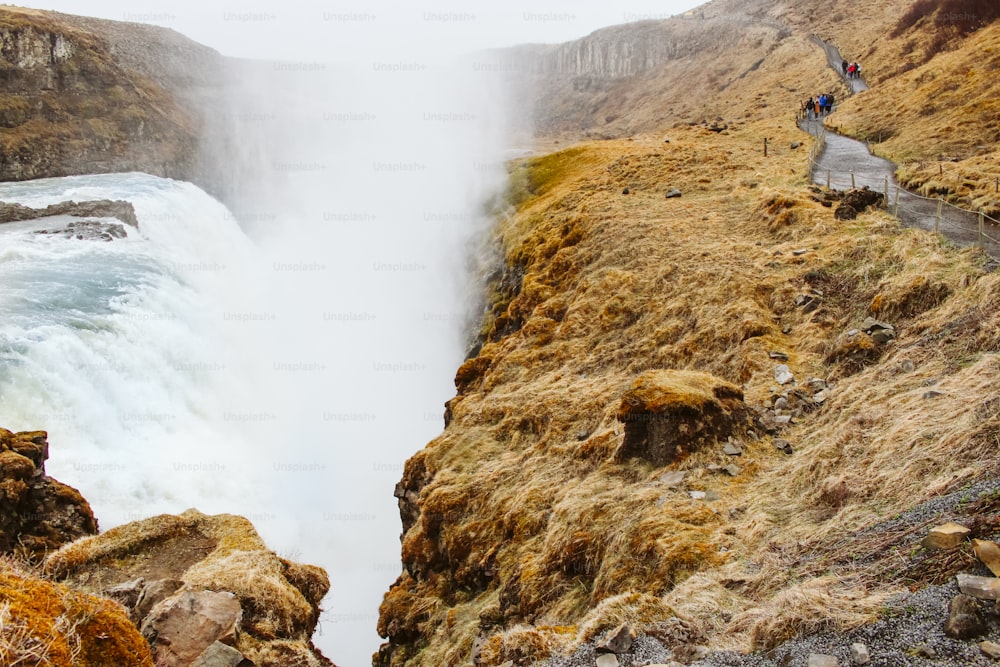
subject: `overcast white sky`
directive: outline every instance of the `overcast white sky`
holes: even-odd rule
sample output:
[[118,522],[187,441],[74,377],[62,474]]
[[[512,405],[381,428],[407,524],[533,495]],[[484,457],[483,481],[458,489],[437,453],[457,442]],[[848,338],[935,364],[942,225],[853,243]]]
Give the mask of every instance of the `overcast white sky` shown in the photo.
[[227,55],[273,59],[332,62],[357,59],[398,58],[436,59],[448,54],[528,42],[560,42],[581,37],[600,27],[649,18],[666,18],[704,3],[698,0],[576,0],[508,0],[487,3],[480,0],[462,3],[435,0],[408,2],[404,0],[376,0],[372,2],[305,0],[174,0],[170,2],[146,2],[130,0],[28,0],[20,5],[113,19],[152,23],[174,29]]

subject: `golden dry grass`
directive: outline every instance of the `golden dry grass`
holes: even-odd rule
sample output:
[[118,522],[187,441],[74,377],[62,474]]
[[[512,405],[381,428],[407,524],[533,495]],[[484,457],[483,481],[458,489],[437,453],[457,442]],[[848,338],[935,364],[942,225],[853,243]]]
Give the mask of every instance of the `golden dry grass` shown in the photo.
[[[508,261],[524,267],[523,286],[500,314],[521,327],[486,342],[451,405],[452,422],[407,468],[425,466],[431,480],[420,494],[421,516],[402,542],[405,574],[384,601],[379,630],[400,645],[392,664],[464,665],[476,636],[483,638],[483,665],[565,651],[626,619],[640,632],[679,614],[715,645],[742,649],[769,647],[800,632],[851,627],[871,618],[895,588],[856,574],[843,581],[834,572],[800,578],[804,558],[818,558],[842,536],[988,471],[999,393],[993,386],[1000,340],[993,325],[1000,286],[973,250],[957,251],[930,234],[904,229],[879,211],[842,223],[815,200],[803,178],[806,146],[794,151],[789,143],[803,138],[790,122],[760,120],[717,134],[696,128],[676,131],[669,145],[651,137],[586,144],[521,164],[521,182],[533,184],[497,232]],[[636,460],[614,462],[624,429],[618,418],[622,399],[645,371],[706,372],[729,382],[754,407],[767,403],[774,389],[772,350],[784,351],[799,382],[814,376],[834,382],[828,402],[784,431],[797,450],[791,458],[776,451],[767,436],[748,440],[737,478],[708,472],[707,464],[732,462],[712,446],[664,469]],[[873,313],[897,326],[898,340],[861,356],[842,353],[845,332]],[[823,293],[821,306],[809,314],[794,306],[794,298],[810,289]],[[658,481],[664,470],[687,469],[685,487],[669,490]],[[692,501],[686,490],[716,491],[718,502]],[[930,402],[922,396],[931,380],[942,395]],[[773,137],[770,157],[760,151],[762,136]],[[663,199],[668,187],[680,187],[683,198]]]
[[10,667],[152,667],[153,663],[147,642],[131,622],[125,609],[115,602],[76,591],[64,585],[47,581],[11,560],[2,557],[0,561],[0,664]]

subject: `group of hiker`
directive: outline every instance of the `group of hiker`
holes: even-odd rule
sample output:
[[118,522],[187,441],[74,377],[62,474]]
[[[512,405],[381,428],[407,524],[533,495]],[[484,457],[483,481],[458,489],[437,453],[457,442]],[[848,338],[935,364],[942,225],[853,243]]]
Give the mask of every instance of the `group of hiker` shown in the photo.
[[844,59],[841,64],[843,76],[849,79],[861,78],[861,65],[857,62],[849,63]]
[[801,112],[802,117],[806,119],[813,120],[831,112],[834,104],[834,95],[832,92],[817,95],[802,103]]

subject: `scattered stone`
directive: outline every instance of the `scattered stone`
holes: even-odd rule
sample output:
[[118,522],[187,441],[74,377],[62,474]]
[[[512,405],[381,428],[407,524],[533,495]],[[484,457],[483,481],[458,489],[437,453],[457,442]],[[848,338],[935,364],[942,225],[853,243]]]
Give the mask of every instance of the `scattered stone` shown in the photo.
[[704,499],[708,502],[713,502],[719,500],[720,497],[718,493],[714,491],[707,491]]
[[931,645],[924,643],[915,648],[914,652],[918,656],[933,660],[937,658],[938,655],[936,651]]
[[725,468],[718,464],[712,463],[705,467],[708,472],[715,473],[721,472]]
[[964,526],[954,523],[942,524],[931,529],[928,534],[921,542],[922,546],[928,549],[935,550],[952,548],[963,542],[970,532],[970,530]]
[[234,648],[217,641],[212,644],[192,663],[190,667],[238,667],[247,660],[244,655]]
[[979,606],[976,600],[966,595],[959,594],[953,597],[949,605],[949,614],[944,626],[944,633],[955,639],[966,640],[983,634],[987,629],[979,610]]
[[847,337],[852,337],[856,336],[862,332],[858,329],[851,329],[846,332]]
[[771,351],[767,354],[769,354],[769,358],[781,361],[788,361],[789,358],[787,354],[779,351]]
[[604,654],[597,657],[595,663],[595,667],[619,667],[620,664],[618,658],[615,654]]
[[894,327],[890,324],[879,321],[869,316],[863,323],[861,327],[861,330],[868,334],[872,334],[875,331],[879,330],[894,331]]
[[705,500],[707,497],[707,493],[703,491],[689,491],[689,494],[692,499],[699,500]]
[[669,199],[672,198],[677,198],[682,196],[682,192],[676,188],[672,188],[665,193],[665,198]]
[[914,363],[910,360],[903,360],[901,364],[901,370],[906,373],[910,373],[914,371],[915,367]]
[[856,219],[859,213],[854,207],[849,204],[843,202],[834,210],[834,217],[838,220],[847,221]]
[[808,667],[839,667],[839,660],[834,656],[825,654],[811,653],[808,658]]
[[790,325],[784,325],[782,329],[782,333],[786,335],[790,334],[793,330],[793,327]]
[[622,194],[625,195],[631,194],[630,193],[630,189],[627,187],[623,189]]
[[799,148],[801,146],[801,142],[795,141],[790,144],[790,148],[794,150]]
[[980,560],[994,575],[1000,577],[1000,545],[994,542],[986,540],[973,539],[972,542],[975,554]]
[[742,446],[738,443],[734,442],[727,442],[723,449],[724,454],[731,456],[743,456],[743,450]]
[[851,658],[854,665],[862,666],[870,663],[870,654],[866,645],[862,643],[853,643],[850,648]]
[[118,602],[127,609],[130,610],[134,608],[142,593],[146,581],[141,577],[116,585],[104,590],[101,594]]
[[595,648],[598,653],[609,653],[620,654],[628,652],[631,648],[634,640],[634,635],[628,624],[623,623],[610,633],[608,639],[602,643],[596,645]]
[[687,471],[670,471],[660,476],[659,480],[661,483],[669,488],[674,488],[683,483],[687,475]]
[[588,431],[584,430],[580,430],[576,435],[576,439],[579,441],[583,441],[587,439],[590,435]]
[[988,600],[996,600],[1000,599],[1000,578],[990,577],[982,577],[962,573],[956,576],[959,589],[966,595],[979,599]]
[[787,365],[782,364],[775,367],[774,374],[775,381],[782,385],[788,384],[794,380],[794,376]]
[[779,425],[786,425],[791,423],[791,415],[776,415],[774,418],[775,423]]
[[943,395],[943,392],[935,390],[930,390],[923,393],[922,398],[927,399],[931,399]]
[[1000,644],[987,640],[980,643],[979,646],[982,652],[987,656],[995,660],[1000,659]]
[[880,330],[882,329],[871,332],[871,337],[873,341],[879,344],[885,344],[894,339],[896,334],[891,330]]
[[828,393],[825,389],[815,394],[812,398],[814,403],[820,405],[824,403],[828,398]]
[[773,444],[775,448],[784,453],[789,455],[793,453],[792,447],[789,441],[782,439],[778,438],[773,440]]
[[738,476],[742,472],[742,468],[734,464],[728,464],[724,469],[726,473],[733,477]]
[[139,626],[156,604],[174,594],[183,586],[183,582],[177,579],[160,579],[146,583],[132,609],[133,619]]
[[779,396],[774,402],[773,408],[778,411],[787,409],[789,404],[787,397],[783,396]]

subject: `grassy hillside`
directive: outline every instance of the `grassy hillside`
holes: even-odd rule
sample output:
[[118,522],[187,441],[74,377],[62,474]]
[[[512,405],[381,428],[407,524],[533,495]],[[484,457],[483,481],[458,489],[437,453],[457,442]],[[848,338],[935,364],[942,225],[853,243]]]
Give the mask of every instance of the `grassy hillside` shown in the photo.
[[[671,130],[669,144],[659,135],[588,143],[518,164],[511,180],[516,211],[496,230],[516,289],[496,292],[482,351],[459,370],[446,431],[409,461],[400,488],[405,572],[383,601],[379,631],[390,639],[377,664],[467,665],[475,642],[483,665],[522,664],[564,651],[627,619],[642,631],[654,631],[679,616],[714,647],[761,649],[819,626],[846,628],[873,617],[900,582],[859,574],[837,554],[850,532],[888,519],[937,494],[993,472],[1000,395],[993,382],[1000,346],[996,317],[1000,283],[974,251],[956,251],[930,234],[904,229],[882,212],[869,212],[852,222],[839,222],[807,183],[804,137],[789,120],[739,122],[721,134],[697,127]],[[669,465],[622,455],[628,424],[623,401],[648,382],[695,431],[706,416],[689,396],[729,382],[759,417],[728,434],[743,443],[743,456],[726,456],[724,443],[685,447]],[[701,389],[679,389],[653,372],[698,371],[713,377]],[[883,345],[856,331],[870,315],[893,324],[898,337]],[[781,352],[797,381],[794,390],[777,385],[771,352]],[[773,426],[775,400],[783,396],[788,426]],[[671,471],[687,471],[685,482],[673,486],[663,478]],[[777,437],[793,443],[791,456],[775,448]],[[716,492],[718,500],[693,499],[689,491]],[[826,386],[822,402],[814,401],[815,377]],[[816,308],[799,307],[801,294],[819,299]],[[718,469],[734,461],[740,468],[733,477]],[[679,199],[663,197],[674,186],[684,193]],[[763,157],[763,137],[771,138],[769,156]]]
[[847,59],[860,61],[873,89],[846,102],[830,123],[841,131],[874,144],[874,150],[900,164],[903,182],[928,194],[939,194],[992,214],[1000,213],[997,158],[1000,81],[995,75],[1000,51],[1000,8],[982,0],[890,0],[861,7],[849,0],[802,0],[792,3],[769,0],[714,0],[680,18],[608,28],[580,41],[580,52],[614,52],[613,44],[629,44],[640,50],[664,41],[678,46],[677,53],[631,76],[603,76],[587,71],[587,64],[569,68],[550,51],[534,52],[528,60],[545,70],[527,86],[535,108],[537,132],[566,139],[622,137],[668,129],[677,124],[782,117],[811,95],[830,90],[845,94],[811,37],[816,36],[835,44]]
[[[626,76],[602,75],[590,64],[550,77],[568,57],[557,49],[532,52],[545,66],[536,113],[544,144],[572,147],[514,164],[509,195],[511,210],[495,230],[506,267],[492,287],[481,350],[458,370],[446,430],[408,463],[399,488],[405,571],[384,599],[378,630],[389,640],[375,660],[380,665],[526,664],[564,653],[627,620],[639,632],[741,651],[768,650],[797,635],[854,627],[879,616],[892,594],[945,580],[974,561],[968,545],[942,556],[912,546],[917,524],[904,522],[922,502],[996,476],[1000,394],[992,379],[998,367],[1000,281],[974,249],[959,251],[931,234],[906,229],[877,209],[851,222],[836,221],[829,198],[806,180],[808,141],[791,120],[799,101],[819,91],[844,91],[812,37],[826,39],[863,65],[872,90],[845,101],[827,123],[875,144],[874,150],[902,163],[901,177],[915,187],[996,212],[996,58],[1000,29],[993,8],[971,1],[894,0],[865,8],[843,1],[715,0],[684,18],[635,28],[638,44],[651,32],[694,45],[682,55]],[[982,538],[996,534],[995,499],[970,496],[952,511]],[[597,49],[615,55],[614,39],[629,40],[629,26],[600,32],[568,54]],[[868,317],[893,326],[893,334],[878,338],[864,333]],[[795,381],[779,385],[780,364],[787,365]],[[744,26],[738,38],[724,39],[733,25]]]

